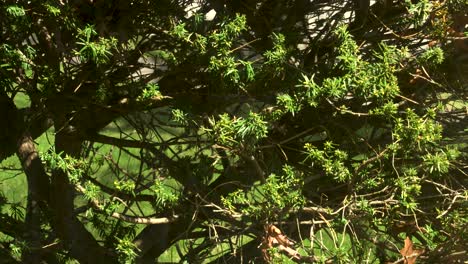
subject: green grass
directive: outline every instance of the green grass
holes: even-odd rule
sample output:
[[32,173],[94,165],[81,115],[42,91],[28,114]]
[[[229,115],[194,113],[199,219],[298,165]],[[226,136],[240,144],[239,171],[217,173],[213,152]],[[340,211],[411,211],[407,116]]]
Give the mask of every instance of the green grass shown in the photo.
[[[0,167],[13,168],[17,170],[7,170],[0,173],[0,190],[10,203],[18,203],[25,207],[27,195],[27,184],[25,175],[21,170],[20,164],[16,156],[12,156],[2,162]],[[134,174],[139,171],[140,162],[130,155],[124,152],[120,152],[118,148],[109,145],[105,145],[96,143],[95,145],[98,149],[98,154],[103,156],[107,155],[118,161],[119,166],[125,170]],[[138,140],[136,133],[123,119],[118,119],[113,123],[106,127],[101,133],[108,136],[119,138],[121,135],[121,129],[128,135],[133,137]],[[158,261],[162,262],[177,263],[180,259],[176,247],[181,248],[183,254],[187,252],[186,243],[199,243],[201,239],[195,241],[187,240],[182,240],[170,248],[159,257]],[[93,176],[106,186],[113,188],[116,178],[108,163],[106,162],[98,168],[97,173]],[[39,151],[44,152],[48,150],[54,143],[54,130],[52,128],[35,140]],[[211,257],[203,262],[208,263],[224,256],[228,256],[230,248],[228,243],[224,242],[215,246],[210,253]],[[186,145],[182,145],[173,149],[174,153],[167,149],[166,154],[170,157],[174,157],[176,152],[179,157],[192,156],[196,150]],[[157,133],[159,133],[159,138],[155,136],[155,141],[161,140],[167,140],[184,131],[180,129],[167,127]],[[29,103],[29,98],[21,93],[14,99],[18,107],[27,107]],[[150,203],[146,202],[139,205],[144,214],[150,214],[154,213],[154,208]],[[86,223],[85,226],[97,239],[102,239],[97,229],[93,227],[91,223]],[[75,201],[76,207],[82,206],[87,203],[80,195]],[[180,188],[180,186],[175,180],[171,179],[164,182],[174,188]],[[249,242],[252,238],[244,237],[236,244],[240,246]],[[139,157],[139,149],[135,148],[127,148],[128,152]],[[137,225],[136,229],[137,233],[145,227],[144,225]],[[3,206],[3,212],[8,213],[8,206]],[[149,169],[145,169],[142,174],[147,174]],[[136,205],[130,207],[137,211]],[[207,150],[206,155],[213,154]],[[0,241],[8,238],[0,237]],[[220,169],[219,164],[215,165]],[[120,209],[124,208],[123,204]]]
[[[19,203],[24,206],[26,205],[27,191],[27,183],[25,174],[22,172],[21,165],[16,155],[14,155],[4,160],[0,164],[0,168],[2,168],[0,175],[0,190],[4,195],[10,203]],[[54,131],[51,129],[45,133],[35,140],[37,145],[38,151],[42,152],[47,151],[53,142],[54,139],[52,135]]]
[[[0,164],[1,167],[13,168],[16,170],[4,170],[0,175],[0,190],[10,203],[18,203],[25,207],[27,195],[27,184],[25,175],[21,171],[20,164],[16,156],[11,156]],[[96,144],[99,155],[109,155],[115,160],[119,160],[119,166],[131,173],[138,172],[140,164],[138,160],[112,146],[108,145]],[[201,239],[195,241],[187,240],[182,240],[170,248],[159,257],[157,261],[164,262],[175,263],[181,261],[176,247],[179,247],[184,254],[187,250],[186,243],[200,243]],[[124,132],[132,136],[137,136],[123,120],[117,120],[115,124],[111,124],[102,131],[104,135],[120,138],[120,131],[118,127],[125,128]],[[114,187],[115,176],[107,163],[104,163],[99,169],[95,176],[99,181],[109,187]],[[35,140],[39,151],[45,152],[54,144],[53,129],[51,129]],[[331,249],[336,249],[332,239],[325,233],[318,233],[324,240],[322,247],[315,245],[313,249],[314,253],[318,255],[325,255],[329,254]],[[211,257],[203,262],[208,263],[224,256],[228,256],[230,248],[228,243],[224,242],[215,246],[210,253]],[[161,136],[165,141],[174,135],[183,131],[171,128],[167,128],[168,132],[161,131]],[[154,213],[154,207],[149,203],[141,203],[140,207],[144,214],[149,214]],[[180,156],[188,156],[193,155],[195,149],[188,149],[187,146],[182,146],[182,151],[178,150]],[[98,230],[93,227],[90,223],[86,223],[86,227],[97,239],[101,239]],[[19,96],[17,103],[19,105],[26,105],[29,99],[23,96]],[[86,205],[86,201],[81,197],[76,199],[76,206]],[[251,238],[245,237],[236,244],[240,246],[249,242]],[[139,155],[139,149],[129,147],[128,151],[137,156]],[[349,239],[344,239],[343,249],[350,250]],[[175,188],[179,186],[173,179],[166,183]],[[137,233],[145,227],[144,225],[137,225]],[[3,206],[4,213],[8,213],[9,206]],[[306,239],[303,242],[305,247],[310,241]],[[0,237],[0,240],[9,239],[6,237]],[[171,155],[175,155],[169,151],[165,154]],[[131,206],[132,209],[137,210],[137,206]],[[308,252],[300,252],[305,255]],[[339,239],[342,235],[338,234]],[[120,209],[124,209],[123,205]]]
[[[7,199],[8,203],[15,203],[20,204],[24,207],[26,205],[27,191],[27,183],[26,178],[23,172],[22,173],[21,165],[16,155],[14,155],[0,162],[0,191]],[[19,93],[15,96],[14,101],[15,105],[19,108],[24,108],[30,106],[30,99],[25,93]],[[49,143],[44,135],[39,137],[36,141],[41,148]],[[2,211],[6,210],[4,207]]]

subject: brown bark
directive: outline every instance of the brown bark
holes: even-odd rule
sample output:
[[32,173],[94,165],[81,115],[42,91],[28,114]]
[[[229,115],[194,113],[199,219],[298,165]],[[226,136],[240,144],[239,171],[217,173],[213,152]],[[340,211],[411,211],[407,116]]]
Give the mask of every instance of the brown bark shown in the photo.
[[27,112],[31,109],[17,109],[12,100],[5,95],[0,95],[0,117],[4,124],[8,127],[0,129],[0,143],[2,147],[0,150],[0,162],[12,155],[18,152],[18,141],[26,129],[28,130],[29,136],[35,139],[44,133],[52,124],[51,120],[47,117],[43,115],[38,115],[35,119],[29,120],[27,126],[24,124],[24,120],[27,115]]
[[30,250],[28,253],[23,255],[23,261],[27,263],[40,263],[42,258],[40,250],[41,246],[41,226],[42,220],[41,207],[44,212],[47,212],[47,207],[49,179],[43,167],[32,138],[28,132],[24,132],[18,141],[17,154],[27,179],[28,188],[27,209],[25,221],[27,227],[26,240],[30,242],[29,244]]
[[[70,255],[82,263],[93,263],[98,259],[103,263],[116,263],[115,257],[107,252],[103,247],[99,245],[74,214],[74,187],[69,184],[67,174],[57,169],[53,173],[51,182],[45,171],[37,151],[30,131],[37,131],[37,124],[33,126],[25,124],[25,112],[17,109],[9,97],[2,97],[1,114],[7,118],[9,125],[9,129],[2,132],[1,138],[9,147],[0,153],[2,157],[9,156],[10,152],[15,149],[27,179],[28,189],[28,196],[24,238],[28,243],[30,251],[23,255],[23,263],[39,263],[47,257],[47,253],[42,248],[41,224],[45,221],[50,221],[52,227],[59,238],[64,249],[69,251]],[[56,141],[57,149],[73,156],[78,155],[82,141],[70,136],[66,133],[59,133]],[[12,143],[14,148],[10,148]]]
[[48,197],[48,178],[43,168],[34,144],[33,139],[25,123],[25,110],[17,109],[12,99],[5,94],[0,94],[0,112],[2,119],[8,126],[8,128],[0,132],[0,142],[2,146],[0,153],[0,160],[9,156],[15,153],[19,159],[27,179],[28,194],[27,199],[27,207],[25,221],[24,231],[15,235],[20,236],[27,241],[30,251],[23,253],[23,261],[27,263],[39,263],[41,260],[41,229],[42,217],[40,207],[45,210]]

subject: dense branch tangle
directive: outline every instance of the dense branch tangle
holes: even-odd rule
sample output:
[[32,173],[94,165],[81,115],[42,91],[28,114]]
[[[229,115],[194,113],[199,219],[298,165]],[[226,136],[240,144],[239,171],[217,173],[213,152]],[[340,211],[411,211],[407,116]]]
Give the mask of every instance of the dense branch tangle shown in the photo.
[[[0,132],[2,161],[16,152],[29,185],[20,191],[28,196],[24,221],[2,211],[0,232],[9,236],[1,241],[0,252],[13,261],[58,263],[69,257],[85,264],[100,259],[113,263],[129,261],[153,263],[174,252],[172,261],[235,263],[276,259],[352,263],[400,261],[401,235],[411,236],[427,249],[421,258],[442,262],[456,259],[462,251],[466,196],[466,156],[461,155],[466,134],[463,127],[466,92],[461,41],[464,7],[462,1],[285,1],[273,0],[211,1],[97,1],[78,0],[41,3],[37,1],[5,1],[0,4],[1,45],[0,50],[0,115],[9,128]],[[278,234],[298,243],[269,243],[260,250],[258,246],[272,236],[272,224]],[[13,212],[14,204],[2,198],[0,204]],[[188,14],[188,9],[197,9],[196,14]]]

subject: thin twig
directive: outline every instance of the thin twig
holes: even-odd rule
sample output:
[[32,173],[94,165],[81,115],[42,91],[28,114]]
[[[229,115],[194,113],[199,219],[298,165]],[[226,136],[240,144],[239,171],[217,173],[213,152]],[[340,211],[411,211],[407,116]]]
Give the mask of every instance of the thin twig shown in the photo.
[[329,103],[338,111],[349,114],[354,115],[359,117],[364,116],[368,116],[371,114],[367,113],[360,112],[356,112],[349,110],[340,108],[336,106],[335,106],[333,102],[327,98],[327,102]]
[[[113,212],[110,216],[114,218],[119,219],[126,222],[138,224],[154,225],[159,224],[163,224],[170,223],[176,221],[179,217],[180,216],[176,215],[169,217],[162,217],[158,218],[152,217],[140,217],[130,216],[115,212]],[[97,199],[93,199],[92,198],[91,203],[95,209],[102,211],[101,206],[98,200]],[[85,193],[85,188],[78,184],[79,185],[75,185],[76,189],[81,193]]]
[[255,39],[242,45],[235,48],[229,51],[229,53],[231,53],[242,48],[251,44],[261,39],[258,38],[256,39]]

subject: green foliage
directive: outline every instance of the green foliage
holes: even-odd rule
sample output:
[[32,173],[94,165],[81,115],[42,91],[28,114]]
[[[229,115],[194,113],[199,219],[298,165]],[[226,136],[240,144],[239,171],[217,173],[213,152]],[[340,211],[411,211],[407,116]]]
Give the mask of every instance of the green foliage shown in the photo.
[[159,90],[159,87],[157,83],[150,83],[146,85],[141,94],[137,99],[138,100],[142,100],[158,99],[162,97],[162,95]]
[[304,147],[306,151],[307,155],[307,161],[311,162],[313,166],[319,166],[323,169],[327,176],[331,177],[339,182],[344,182],[350,180],[352,176],[351,173],[345,164],[348,158],[348,154],[342,150],[336,149],[333,143],[329,141],[325,142],[323,150],[319,150],[314,146],[307,142]]
[[360,61],[358,57],[358,47],[356,43],[352,38],[352,35],[349,33],[346,25],[341,25],[343,26],[338,27],[335,33],[339,39],[340,39],[341,43],[338,49],[340,55],[336,57],[343,63],[342,68],[350,71],[351,72],[355,72],[358,67],[358,62]]
[[250,143],[254,143],[267,136],[268,130],[267,123],[260,114],[250,111],[247,117],[237,117],[231,118],[226,114],[221,114],[217,120],[213,118],[210,121],[212,137],[218,142],[224,145],[238,144],[243,142]]
[[[296,102],[306,102],[311,106],[317,106],[323,97],[332,100],[339,100],[351,95],[357,98],[373,99],[380,105],[368,112],[388,116],[396,111],[395,105],[389,101],[400,93],[400,92],[395,74],[397,70],[397,64],[407,57],[405,49],[401,49],[381,43],[379,52],[375,52],[375,57],[378,61],[365,61],[360,58],[359,50],[357,45],[347,30],[347,26],[342,26],[337,29],[335,33],[340,40],[340,44],[338,48],[337,67],[345,72],[343,75],[338,77],[331,77],[323,79],[321,84],[317,84],[314,80],[314,76],[308,77],[302,73],[302,79],[296,87],[299,88]],[[293,101],[289,100],[287,109],[298,108]],[[287,97],[283,95],[283,100],[278,102],[285,106]],[[343,105],[344,113],[350,112],[347,107]]]
[[21,220],[24,219],[25,213],[25,208],[20,204],[22,203],[11,203],[7,205],[9,205],[8,212],[11,217],[17,220]]
[[287,111],[285,112],[290,112],[294,117],[295,112],[296,112],[300,111],[301,107],[302,106],[298,104],[298,100],[293,99],[289,94],[279,94],[277,97],[277,104],[282,107]]
[[301,192],[301,188],[303,184],[303,180],[301,176],[294,172],[292,167],[288,166],[283,166],[283,174],[279,176],[272,174],[267,178],[265,183],[259,183],[254,185],[248,190],[244,190],[240,189],[230,194],[226,197],[221,199],[225,207],[234,212],[240,212],[243,214],[257,219],[270,221],[288,217],[288,211],[292,211],[297,210],[304,205],[305,200]]
[[424,164],[428,169],[429,167],[429,173],[432,174],[444,174],[448,172],[450,164],[449,160],[446,153],[445,152],[441,150],[440,152],[437,152],[433,154],[432,153],[428,153],[422,157]]
[[54,16],[56,17],[60,15],[61,14],[61,10],[57,7],[53,5],[47,3],[45,4],[44,5],[48,12],[49,12]]
[[88,25],[83,29],[78,29],[77,36],[79,40],[77,43],[82,48],[78,51],[75,51],[76,55],[80,57],[83,61],[93,61],[99,64],[107,62],[112,54],[111,50],[115,48],[117,44],[117,40],[113,37],[107,38],[100,37],[96,40],[92,40],[98,35],[93,25]]
[[51,170],[61,170],[66,173],[69,178],[70,182],[74,184],[79,183],[81,179],[86,168],[84,161],[74,158],[69,155],[65,155],[63,158],[63,153],[56,153],[55,148],[53,147],[48,150],[49,151],[44,152],[40,152],[39,154],[43,163]]
[[26,249],[26,244],[25,246],[24,242],[18,242],[16,243],[11,243],[10,245],[10,249],[12,253],[12,256],[16,259],[21,259],[22,252]]
[[176,190],[167,185],[161,180],[156,179],[152,187],[152,191],[154,192],[156,198],[155,201],[155,207],[160,209],[163,208],[171,207],[177,204],[177,203],[180,199],[179,194]]
[[357,45],[348,33],[346,27],[342,25],[336,33],[342,41],[339,47],[339,66],[346,70],[347,74],[340,78],[328,78],[323,81],[323,86],[326,93],[333,98],[341,98],[350,92],[360,97],[377,99],[377,102],[385,102],[394,97],[399,93],[399,89],[396,76],[394,75],[396,71],[396,66],[401,60],[405,58],[405,53],[404,49],[400,50],[394,47],[381,43],[379,52],[374,54],[378,61],[374,62],[370,62],[364,61],[359,58]]
[[24,8],[16,5],[11,5],[6,8],[6,12],[10,15],[14,17],[21,17],[26,15]]
[[132,180],[121,180],[119,181],[114,181],[115,188],[120,191],[126,192],[127,193],[134,194],[135,184]]
[[287,51],[285,45],[285,39],[284,35],[280,34],[273,33],[273,45],[274,45],[272,50],[268,50],[264,55],[266,59],[265,64],[266,66],[273,67],[275,73],[279,73],[280,71],[284,69],[285,64],[287,56]]
[[22,50],[20,49],[13,49],[10,45],[6,44],[2,44],[0,47],[0,52],[4,57],[8,59],[7,63],[1,65],[1,67],[5,69],[10,70],[14,67],[19,67],[23,69],[28,77],[31,77],[31,68],[34,64],[33,61],[36,56],[36,50],[32,47],[28,45],[24,45]]
[[417,170],[408,167],[404,173],[404,175],[396,179],[396,184],[400,191],[400,196],[402,204],[404,207],[412,211],[417,209],[417,203],[415,199],[421,192],[421,180],[417,174]]
[[420,149],[425,145],[430,143],[434,143],[442,138],[442,129],[441,125],[436,122],[430,117],[426,115],[422,118],[415,113],[409,108],[406,113],[406,119],[398,118],[396,121],[394,132],[395,139],[398,141],[400,140],[404,141],[404,145],[407,146],[417,147]]
[[119,257],[120,263],[134,263],[135,258],[138,256],[137,251],[138,253],[138,248],[133,244],[131,240],[127,239],[122,239],[116,238],[118,239],[118,243],[116,249],[119,254]]
[[177,123],[183,125],[187,125],[189,120],[187,114],[181,110],[179,109],[173,109],[172,112],[172,120]]
[[263,118],[258,114],[250,111],[248,115],[245,119],[241,117],[236,119],[232,124],[234,130],[237,138],[242,140],[251,139],[257,141],[262,138],[266,137],[267,133],[268,133],[267,122],[263,120]]
[[183,40],[188,41],[189,40],[191,35],[185,28],[185,23],[181,23],[177,25],[176,25],[171,33],[178,38]]
[[418,1],[414,4],[410,1],[409,0],[405,0],[405,3],[407,7],[408,11],[408,12],[411,16],[411,20],[414,24],[416,26],[421,26],[425,23],[429,16],[431,11],[432,11],[433,5],[431,1],[425,0]]
[[383,105],[382,106],[371,109],[370,114],[384,117],[389,118],[390,118],[396,115],[398,110],[398,105],[392,102],[388,102]]
[[[313,74],[310,78],[303,74],[302,75],[303,80],[295,87],[302,88],[304,89],[299,90],[299,93],[302,93],[304,96],[303,100],[307,100],[305,101],[311,106],[317,106],[318,101],[317,101],[322,94],[323,92],[322,88],[315,83]],[[288,103],[291,104],[293,103]]]
[[443,50],[439,47],[434,47],[424,51],[424,53],[418,58],[422,61],[420,62],[422,63],[434,65],[438,65],[442,63],[444,59],[444,54]]
[[240,75],[238,69],[237,71],[237,67],[239,64],[233,56],[220,56],[214,57],[215,56],[211,57],[209,70],[213,72],[214,73],[221,73],[222,77],[229,83],[237,84],[238,83],[240,79]]
[[94,184],[89,181],[87,181],[84,185],[84,189],[83,194],[85,198],[89,201],[92,201],[98,198],[98,196],[100,193],[100,188]]
[[221,56],[229,54],[234,40],[240,35],[240,33],[247,29],[246,24],[246,17],[242,15],[236,15],[234,19],[229,19],[224,21],[220,24],[220,28],[219,33],[215,32],[209,37],[212,47],[218,49],[218,56],[222,55]]
[[206,38],[200,38],[202,41],[202,45],[196,44],[203,47],[201,51],[205,51],[205,44],[208,39],[212,49],[216,49],[216,55],[210,57],[210,60],[208,70],[214,75],[220,75],[227,86],[228,85],[241,85],[241,75],[238,68],[243,64],[246,68],[247,77],[246,80],[253,80],[253,69],[250,64],[239,59],[233,54],[234,49],[232,49],[235,40],[242,32],[246,30],[246,20],[245,16],[238,15],[233,19],[224,21],[221,23],[219,32],[214,32]]
[[[467,223],[466,158],[466,69],[462,36],[467,1],[371,1],[369,10],[350,1],[319,3],[312,1],[259,1],[253,5],[242,1],[198,1],[199,7],[183,1],[129,1],[104,1],[10,1],[0,4],[2,41],[0,48],[0,113],[6,129],[0,129],[0,156],[6,160],[0,166],[0,219],[0,253],[19,262],[27,262],[30,253],[62,261],[88,263],[96,259],[109,263],[148,262],[213,263],[261,262],[261,252],[270,254],[277,263],[292,263],[296,251],[310,263],[378,263],[402,261],[400,251],[407,235],[426,252],[417,261],[448,262],[463,248]],[[297,244],[277,240],[283,237],[265,233],[265,224],[272,224]],[[21,145],[17,140],[43,135],[35,144]],[[213,19],[204,19],[207,10],[217,11]]]
[[248,62],[242,61],[240,59],[240,63],[245,66],[246,78],[247,81],[254,81],[255,79],[255,71],[252,65],[253,64],[252,62]]

